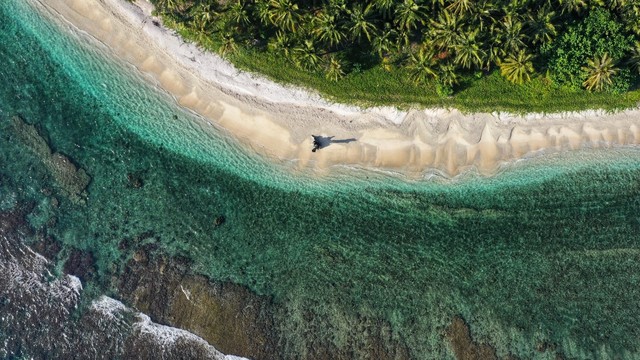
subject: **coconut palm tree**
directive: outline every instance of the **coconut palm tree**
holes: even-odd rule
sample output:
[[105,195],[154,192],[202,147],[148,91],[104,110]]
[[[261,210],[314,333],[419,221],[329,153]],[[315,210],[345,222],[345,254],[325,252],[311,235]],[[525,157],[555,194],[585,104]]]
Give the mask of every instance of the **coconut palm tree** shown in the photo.
[[411,79],[417,84],[422,84],[427,83],[429,79],[437,78],[437,69],[436,67],[437,63],[433,52],[423,47],[416,53],[410,55],[408,67],[411,73]]
[[389,23],[385,23],[384,28],[379,35],[373,37],[372,42],[372,47],[375,52],[380,58],[384,58],[395,48],[397,41],[398,36],[397,32]]
[[328,12],[338,17],[342,17],[348,13],[349,9],[347,5],[347,0],[330,0],[324,5],[324,9],[329,11]]
[[303,69],[310,71],[316,71],[319,67],[321,60],[316,51],[314,42],[309,39],[303,41],[293,48],[291,52],[291,56],[293,61],[295,65]]
[[387,19],[390,18],[394,11],[394,7],[396,4],[396,0],[373,0],[371,3],[372,6],[382,14],[383,18]]
[[172,12],[176,9],[178,0],[157,0],[159,1],[155,2],[155,6],[159,13],[168,13]]
[[517,15],[507,14],[503,18],[492,30],[500,46],[499,48],[502,56],[509,54],[514,54],[525,48],[526,35],[523,31],[523,24]]
[[293,42],[293,38],[290,32],[279,30],[274,37],[270,39],[268,46],[272,51],[278,52],[282,54],[287,58],[290,54],[290,50],[292,46]]
[[556,28],[553,23],[556,13],[550,9],[546,3],[544,6],[536,11],[529,11],[526,20],[526,31],[529,35],[533,44],[536,45],[543,45],[551,42],[557,34]]
[[640,37],[640,3],[634,2],[636,3],[628,3],[620,9],[621,18],[627,30],[633,33]]
[[328,57],[327,62],[325,70],[325,77],[330,80],[335,81],[341,78],[345,75],[343,62],[337,57],[332,55]]
[[447,10],[456,15],[464,15],[470,13],[474,5],[474,1],[472,0],[453,0],[446,8]]
[[248,26],[251,22],[248,11],[245,6],[243,1],[239,0],[236,0],[227,7],[224,13],[224,18],[228,19],[229,23],[232,27],[239,28],[243,28]]
[[364,35],[370,43],[373,36],[377,34],[377,29],[373,21],[373,8],[371,4],[364,7],[363,4],[355,4],[350,12],[350,25],[349,30],[351,33],[354,40],[360,41]]
[[612,76],[618,73],[619,69],[615,67],[614,60],[605,53],[602,57],[596,57],[587,61],[587,66],[583,67],[582,70],[586,75],[586,79],[583,83],[583,86],[590,91],[601,91],[608,85],[612,85]]
[[631,68],[631,69],[635,70],[639,75],[640,73],[640,41],[637,41],[631,51],[630,57],[628,62]]
[[194,26],[198,28],[200,32],[205,32],[205,31],[213,21],[215,16],[220,16],[214,10],[210,4],[201,3],[192,9],[193,18],[192,22]]
[[232,53],[237,50],[237,47],[235,39],[233,35],[234,34],[227,33],[222,35],[221,39],[222,41],[221,45],[218,50],[221,55],[225,55],[231,53]]
[[190,9],[193,4],[192,2],[184,0],[160,0],[156,5],[157,7],[164,8],[163,12],[168,13],[173,13],[183,15]]
[[271,12],[270,5],[270,1],[260,0],[255,2],[254,9],[254,16],[259,20],[262,25],[268,25],[272,24],[270,20]]
[[526,81],[530,81],[530,76],[534,70],[532,63],[533,56],[527,53],[523,50],[521,50],[515,55],[510,55],[503,61],[499,62],[500,71],[502,76],[512,83],[521,84]]
[[441,50],[444,50],[455,46],[459,43],[462,36],[462,23],[459,17],[446,10],[439,14],[437,19],[430,22],[431,26],[428,36],[434,45]]
[[410,31],[418,26],[418,24],[425,24],[426,15],[421,5],[420,5],[414,0],[405,0],[396,6],[394,16],[394,22],[399,30]]
[[559,0],[560,5],[563,13],[578,13],[587,8],[587,2],[584,0]]
[[445,86],[452,88],[459,83],[459,78],[457,73],[455,65],[449,62],[444,62],[439,64],[437,72],[437,78],[440,83]]
[[475,1],[469,12],[464,15],[465,19],[470,23],[479,28],[480,32],[483,32],[486,26],[490,25],[494,21],[493,17],[493,13],[497,12],[497,5],[493,4],[490,0],[483,0],[479,1]]
[[270,0],[270,12],[269,19],[275,26],[281,29],[296,32],[299,17],[298,10],[299,10],[298,5],[292,2],[292,0]]
[[341,26],[338,23],[335,16],[326,12],[322,12],[317,16],[313,17],[312,22],[312,33],[319,41],[327,43],[331,46],[334,46],[340,43],[345,37],[345,33]]
[[480,68],[484,62],[486,54],[480,45],[481,45],[477,38],[478,31],[477,29],[473,31],[469,30],[463,33],[458,44],[454,45],[455,53],[454,62],[464,68],[469,69],[475,66],[475,67]]

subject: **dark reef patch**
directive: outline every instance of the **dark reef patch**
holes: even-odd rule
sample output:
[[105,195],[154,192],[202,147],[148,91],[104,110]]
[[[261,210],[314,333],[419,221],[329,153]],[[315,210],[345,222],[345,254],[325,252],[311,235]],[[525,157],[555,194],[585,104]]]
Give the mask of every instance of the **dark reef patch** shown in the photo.
[[12,128],[17,138],[39,158],[54,180],[64,195],[68,197],[72,202],[81,204],[85,202],[87,197],[86,189],[89,184],[91,179],[84,169],[77,167],[69,157],[57,152],[53,152],[43,135],[42,136],[35,126],[28,124],[25,120],[18,116],[13,116],[11,120]]
[[190,269],[190,263],[184,259],[172,259],[154,251],[152,246],[148,246],[135,252],[132,259],[128,262],[123,273],[116,286],[124,301],[152,317],[155,321],[188,330],[202,337],[223,352],[260,359],[271,359],[278,353],[277,336],[273,335],[272,303],[268,297],[254,295],[244,287],[229,283],[216,283],[198,275],[194,275]]

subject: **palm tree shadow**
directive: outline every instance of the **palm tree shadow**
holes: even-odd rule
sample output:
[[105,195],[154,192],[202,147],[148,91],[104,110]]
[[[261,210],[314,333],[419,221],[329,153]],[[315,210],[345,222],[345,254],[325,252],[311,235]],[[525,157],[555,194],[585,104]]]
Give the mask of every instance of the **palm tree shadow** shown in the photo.
[[325,148],[331,145],[332,144],[337,144],[342,143],[344,144],[352,142],[358,140],[354,138],[344,139],[333,140],[334,136],[326,137],[328,136],[322,136],[312,135],[312,136],[314,140],[314,147],[312,151],[314,151]]

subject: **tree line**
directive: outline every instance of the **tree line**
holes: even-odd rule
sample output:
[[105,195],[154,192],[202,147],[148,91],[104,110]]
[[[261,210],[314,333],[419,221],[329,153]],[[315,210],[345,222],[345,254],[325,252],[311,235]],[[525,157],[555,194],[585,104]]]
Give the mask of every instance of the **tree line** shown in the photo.
[[336,81],[350,72],[360,70],[364,66],[381,66],[389,70],[394,67],[405,68],[417,84],[435,84],[440,95],[450,95],[462,79],[478,77],[497,69],[510,82],[521,84],[538,75],[547,77],[555,84],[594,91],[623,92],[637,86],[640,73],[640,0],[370,0],[366,1],[330,0],[152,0],[158,13],[182,24],[202,37],[215,40],[222,54],[233,52],[241,46],[281,54],[302,70],[322,73],[329,79]]

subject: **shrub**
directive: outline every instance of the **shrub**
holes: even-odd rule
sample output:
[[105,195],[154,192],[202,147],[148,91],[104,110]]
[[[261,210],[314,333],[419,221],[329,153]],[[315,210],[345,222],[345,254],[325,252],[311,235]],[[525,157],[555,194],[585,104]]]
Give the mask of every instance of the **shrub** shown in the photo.
[[541,52],[548,59],[547,66],[553,80],[558,83],[576,88],[580,87],[582,83],[582,67],[586,64],[588,59],[595,57],[600,57],[607,53],[615,63],[622,59],[626,51],[633,45],[633,37],[624,34],[622,26],[609,11],[601,8],[591,10],[587,17],[574,23],[555,41],[542,47]]
[[436,92],[438,96],[445,98],[453,95],[454,91],[452,86],[444,84],[438,83],[436,85]]
[[630,90],[631,90],[635,83],[636,84],[638,80],[638,76],[635,74],[633,74],[631,70],[627,68],[622,68],[612,79],[612,84],[605,90],[615,94],[621,94]]

